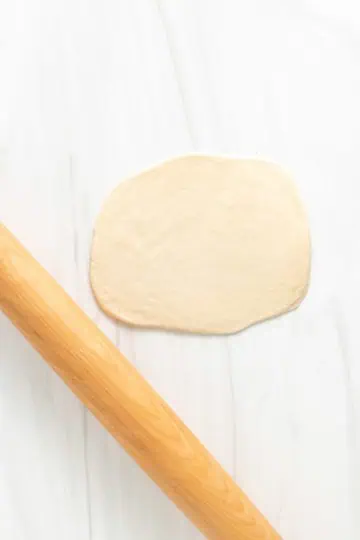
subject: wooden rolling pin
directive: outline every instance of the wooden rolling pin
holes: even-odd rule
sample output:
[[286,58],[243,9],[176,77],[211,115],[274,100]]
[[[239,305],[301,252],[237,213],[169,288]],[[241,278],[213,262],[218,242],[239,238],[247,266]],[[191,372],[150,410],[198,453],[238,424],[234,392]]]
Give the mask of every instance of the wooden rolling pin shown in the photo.
[[208,538],[215,540],[272,540],[280,537],[234,482],[191,432],[129,362],[74,302],[48,273],[0,222],[0,305],[1,309],[89,409],[115,437],[142,468]]

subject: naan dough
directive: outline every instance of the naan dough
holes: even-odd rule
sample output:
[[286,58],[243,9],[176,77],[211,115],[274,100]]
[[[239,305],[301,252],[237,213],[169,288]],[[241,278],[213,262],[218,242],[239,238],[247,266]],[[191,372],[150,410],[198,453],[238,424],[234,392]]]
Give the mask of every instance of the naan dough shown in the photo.
[[120,184],[106,201],[96,223],[92,247],[91,280],[94,293],[100,305],[106,313],[129,324],[147,327],[156,327],[201,333],[225,334],[236,332],[257,322],[296,308],[305,295],[308,285],[310,262],[310,246],[307,220],[294,185],[287,175],[276,165],[261,161],[199,156],[186,156],[169,161]]

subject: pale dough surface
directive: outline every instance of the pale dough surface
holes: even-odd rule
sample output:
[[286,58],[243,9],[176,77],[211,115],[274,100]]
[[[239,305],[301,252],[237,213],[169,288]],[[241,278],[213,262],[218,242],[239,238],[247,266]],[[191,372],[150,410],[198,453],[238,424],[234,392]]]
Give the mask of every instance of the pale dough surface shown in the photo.
[[310,246],[307,219],[293,183],[278,166],[262,161],[196,156],[185,156],[162,164],[120,184],[106,201],[96,223],[93,240],[90,275],[94,294],[104,311],[121,321],[145,327],[158,327],[202,333],[233,333],[257,322],[293,309],[301,302],[307,290],[310,265]]

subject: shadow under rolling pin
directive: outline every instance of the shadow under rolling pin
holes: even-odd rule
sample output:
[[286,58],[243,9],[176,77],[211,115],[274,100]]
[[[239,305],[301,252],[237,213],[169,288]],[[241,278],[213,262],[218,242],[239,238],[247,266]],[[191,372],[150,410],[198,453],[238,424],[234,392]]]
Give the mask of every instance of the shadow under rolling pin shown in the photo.
[[231,478],[164,401],[151,387],[133,366],[64,291],[61,287],[0,222],[0,308],[83,402],[112,434],[143,469],[198,528],[211,540],[273,540],[281,538]]

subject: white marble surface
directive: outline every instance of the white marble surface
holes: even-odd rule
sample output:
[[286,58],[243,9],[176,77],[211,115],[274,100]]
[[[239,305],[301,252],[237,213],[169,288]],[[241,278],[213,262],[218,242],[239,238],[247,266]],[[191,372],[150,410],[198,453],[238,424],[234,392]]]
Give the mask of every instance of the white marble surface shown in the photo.
[[[360,291],[360,17],[356,1],[342,0],[181,0],[0,0],[0,217],[116,343],[210,449],[287,540],[356,540],[360,539],[360,339],[358,310]],[[170,333],[136,331],[114,324],[97,310],[87,282],[89,240],[95,216],[105,195],[123,178],[165,158],[191,151],[263,157],[278,161],[292,171],[310,215],[313,246],[313,273],[309,296],[298,311],[228,338],[175,335]],[[5,319],[0,317],[0,539],[6,540],[195,540],[201,536],[143,474]]]

